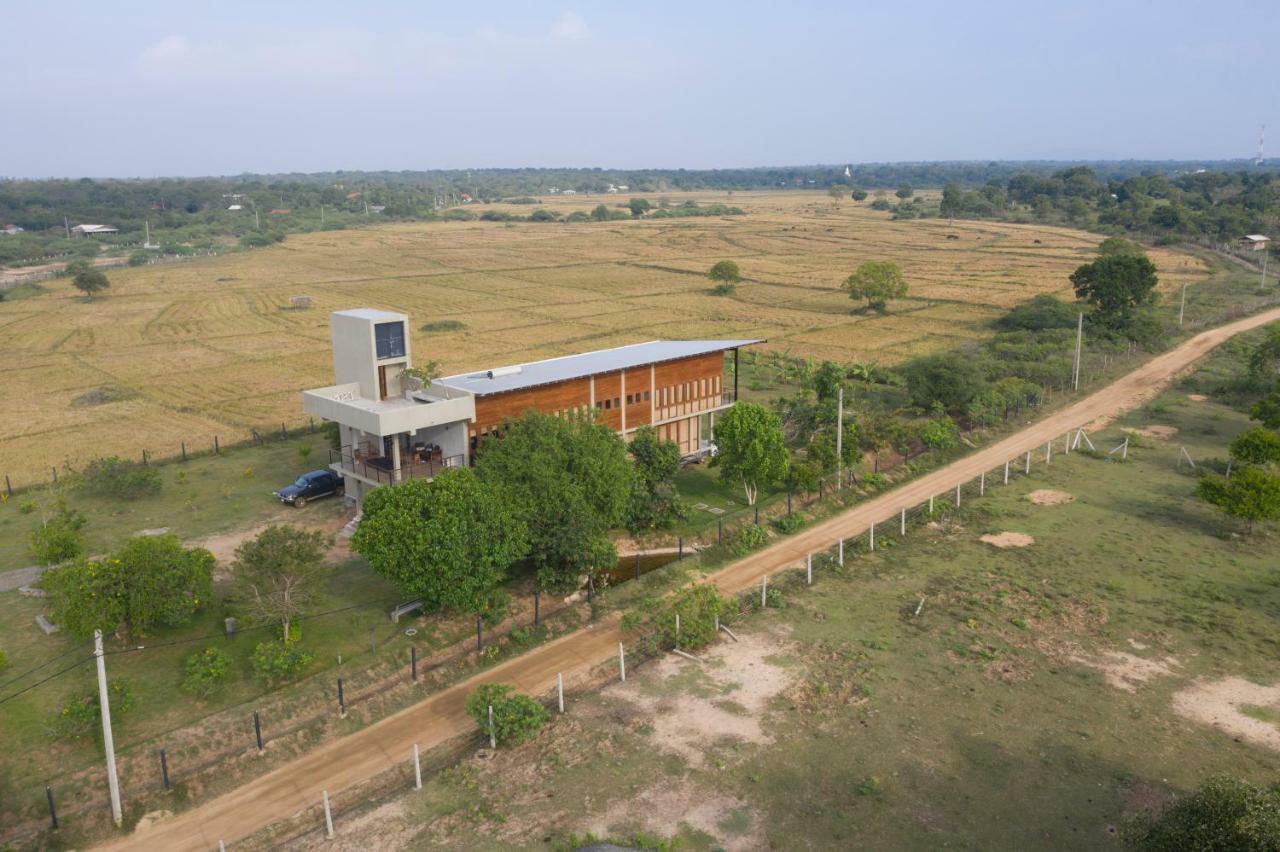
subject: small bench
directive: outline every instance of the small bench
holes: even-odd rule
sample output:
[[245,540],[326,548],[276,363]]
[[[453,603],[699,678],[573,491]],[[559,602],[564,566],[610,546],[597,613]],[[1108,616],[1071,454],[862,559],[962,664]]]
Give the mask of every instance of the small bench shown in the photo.
[[393,623],[398,623],[401,616],[423,608],[423,602],[420,598],[412,601],[401,604],[390,611],[390,618]]
[[52,623],[42,614],[38,614],[35,618],[36,622],[45,635],[49,635],[58,632],[61,628],[57,625]]

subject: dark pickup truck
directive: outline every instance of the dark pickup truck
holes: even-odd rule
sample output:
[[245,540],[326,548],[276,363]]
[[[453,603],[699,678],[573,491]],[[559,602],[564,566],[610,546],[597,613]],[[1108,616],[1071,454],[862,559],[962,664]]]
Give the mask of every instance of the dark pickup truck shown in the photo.
[[303,506],[310,500],[331,495],[342,495],[344,488],[343,479],[332,471],[326,470],[316,470],[302,475],[293,483],[273,493],[282,501],[299,508]]

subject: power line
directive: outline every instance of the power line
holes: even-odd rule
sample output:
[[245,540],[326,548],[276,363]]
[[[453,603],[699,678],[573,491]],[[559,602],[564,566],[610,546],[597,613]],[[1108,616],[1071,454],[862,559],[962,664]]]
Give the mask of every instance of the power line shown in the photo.
[[77,647],[86,645],[93,640],[84,640],[76,646],[59,656],[52,657],[44,662],[34,667],[16,675],[5,681],[0,683],[0,689],[3,689],[50,665],[71,655]]
[[91,655],[55,673],[8,696],[0,698],[0,704],[3,704],[16,698],[31,690],[36,688],[90,661],[95,659],[95,655]]

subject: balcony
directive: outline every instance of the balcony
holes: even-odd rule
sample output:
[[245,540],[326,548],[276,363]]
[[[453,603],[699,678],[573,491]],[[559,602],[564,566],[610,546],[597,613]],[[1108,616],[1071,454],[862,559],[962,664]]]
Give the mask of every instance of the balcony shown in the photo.
[[371,452],[367,446],[357,447],[345,446],[339,450],[329,450],[330,468],[343,475],[351,475],[374,485],[386,485],[413,479],[430,480],[447,468],[463,467],[466,459],[461,455],[444,457],[437,452],[433,454],[411,454],[401,459],[398,478],[392,458]]

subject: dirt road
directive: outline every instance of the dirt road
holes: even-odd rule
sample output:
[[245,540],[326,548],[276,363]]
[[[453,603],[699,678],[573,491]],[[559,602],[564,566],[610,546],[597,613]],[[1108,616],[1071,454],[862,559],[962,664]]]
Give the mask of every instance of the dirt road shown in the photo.
[[[569,684],[615,654],[621,631],[614,619],[572,633],[457,684],[354,734],[328,744],[225,795],[115,842],[110,848],[138,850],[216,850],[219,839],[231,843],[319,802],[324,788],[333,794],[395,766],[406,767],[414,742],[425,751],[468,729],[472,724],[462,708],[467,694],[480,682],[506,681],[529,693],[544,694],[554,687],[557,672],[563,672]],[[710,578],[722,591],[735,592],[757,584],[764,575],[793,567],[809,553],[830,547],[841,537],[852,537],[877,522],[896,516],[900,509],[925,503],[930,496],[950,492],[958,482],[978,476],[1079,426],[1111,418],[1152,398],[1178,373],[1234,335],[1280,319],[1279,308],[1205,332],[1093,394],[994,445],[789,538],[717,572]]]

